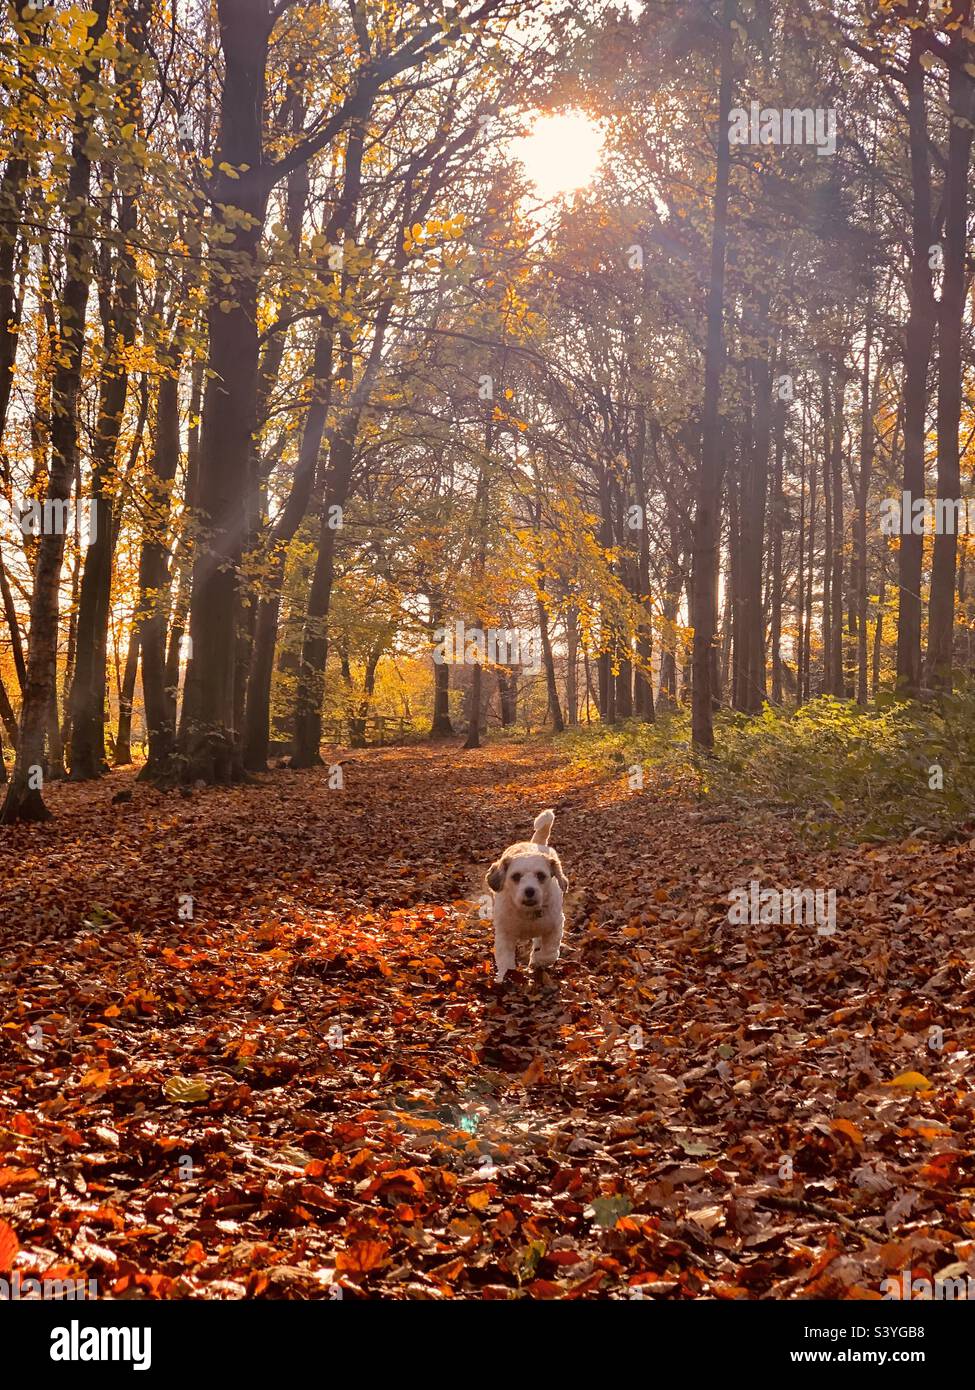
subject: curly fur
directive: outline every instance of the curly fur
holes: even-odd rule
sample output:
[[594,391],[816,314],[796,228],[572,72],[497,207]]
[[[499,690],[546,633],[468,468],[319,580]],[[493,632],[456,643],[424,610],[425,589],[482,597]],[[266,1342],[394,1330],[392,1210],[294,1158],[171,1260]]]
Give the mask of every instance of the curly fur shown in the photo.
[[555,816],[553,810],[544,810],[535,819],[531,840],[511,844],[487,871],[486,882],[493,894],[492,913],[497,981],[501,982],[508,971],[515,968],[517,943],[531,940],[530,968],[539,969],[558,960],[564,927],[563,896],[568,884],[558,854],[547,844]]

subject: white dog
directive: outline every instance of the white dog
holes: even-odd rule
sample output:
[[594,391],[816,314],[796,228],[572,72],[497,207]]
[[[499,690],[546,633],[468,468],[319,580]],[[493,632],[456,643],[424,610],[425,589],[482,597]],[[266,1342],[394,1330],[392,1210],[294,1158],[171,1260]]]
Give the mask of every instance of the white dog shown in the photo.
[[539,813],[533,825],[532,841],[511,844],[489,870],[485,879],[493,894],[492,915],[494,930],[494,951],[497,969],[496,981],[500,983],[508,971],[516,967],[516,949],[519,942],[532,940],[530,967],[536,971],[558,960],[564,925],[563,896],[567,883],[558,855],[548,845],[549,834],[555,818],[552,809]]

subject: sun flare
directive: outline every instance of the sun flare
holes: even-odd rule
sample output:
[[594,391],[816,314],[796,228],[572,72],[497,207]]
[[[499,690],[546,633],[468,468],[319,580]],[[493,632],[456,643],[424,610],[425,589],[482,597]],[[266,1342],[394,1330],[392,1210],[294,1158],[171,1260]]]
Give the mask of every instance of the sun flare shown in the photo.
[[596,124],[581,111],[568,111],[539,116],[529,134],[512,142],[512,152],[521,163],[541,198],[546,201],[558,196],[570,194],[589,184],[598,170],[602,153],[603,137]]

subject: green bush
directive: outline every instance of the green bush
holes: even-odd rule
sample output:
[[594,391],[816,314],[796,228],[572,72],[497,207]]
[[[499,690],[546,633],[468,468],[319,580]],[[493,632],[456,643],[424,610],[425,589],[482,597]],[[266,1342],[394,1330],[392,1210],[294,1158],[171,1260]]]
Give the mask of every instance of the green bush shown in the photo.
[[[885,840],[911,834],[948,839],[975,817],[975,688],[969,686],[933,707],[883,697],[867,710],[831,697],[820,697],[796,711],[776,710],[767,705],[759,717],[724,712],[716,719],[714,756],[706,757],[692,751],[687,712],[663,717],[655,726],[635,723],[568,732],[562,741],[573,759],[599,775],[626,774],[631,765],[640,763],[649,782],[681,787],[700,799],[719,804],[759,806],[789,815],[810,839],[830,843]],[[935,767],[940,767],[942,786],[938,788]]]

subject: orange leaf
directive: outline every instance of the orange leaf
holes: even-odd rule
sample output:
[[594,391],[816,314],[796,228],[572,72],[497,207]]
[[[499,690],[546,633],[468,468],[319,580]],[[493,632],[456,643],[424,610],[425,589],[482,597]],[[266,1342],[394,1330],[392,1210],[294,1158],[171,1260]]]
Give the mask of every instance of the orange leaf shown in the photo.
[[540,1058],[536,1056],[521,1077],[521,1082],[526,1086],[538,1083],[544,1076],[544,1064]]
[[363,1274],[378,1269],[388,1262],[389,1246],[381,1241],[368,1239],[355,1242],[337,1254],[335,1263],[338,1270],[354,1274]]
[[421,1196],[425,1194],[426,1190],[423,1180],[414,1168],[407,1168],[385,1172],[378,1181],[378,1185],[383,1188],[397,1184],[408,1184],[416,1195]]
[[20,1190],[30,1187],[40,1176],[39,1172],[33,1168],[20,1169],[11,1167],[0,1168],[0,1190],[11,1191]]
[[18,1238],[13,1230],[6,1222],[0,1221],[0,1274],[5,1274],[11,1270],[14,1258],[20,1249]]

